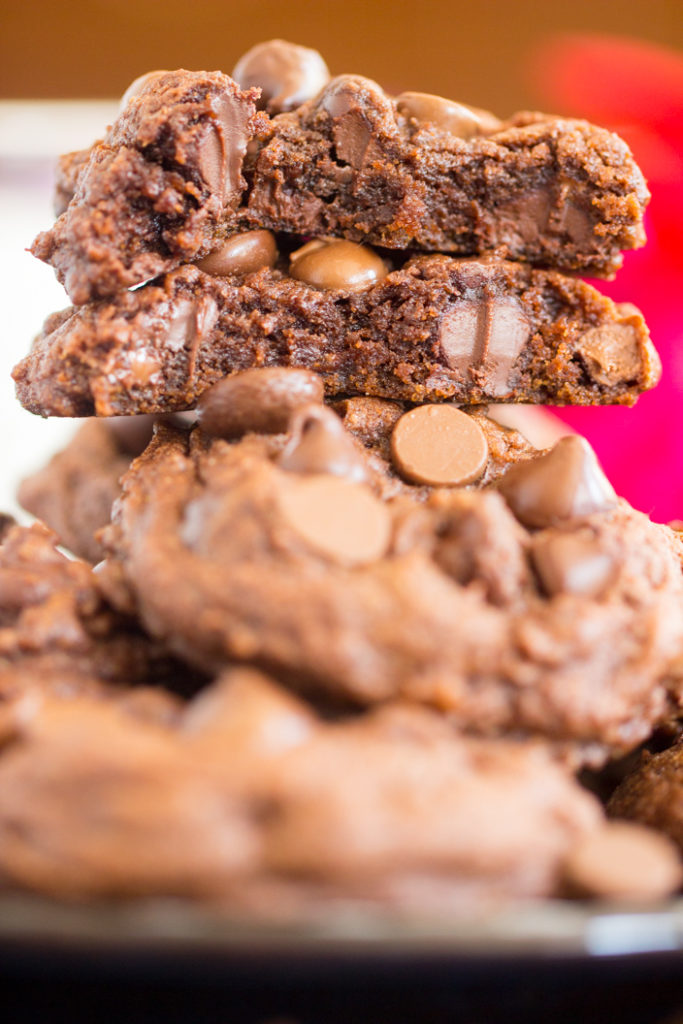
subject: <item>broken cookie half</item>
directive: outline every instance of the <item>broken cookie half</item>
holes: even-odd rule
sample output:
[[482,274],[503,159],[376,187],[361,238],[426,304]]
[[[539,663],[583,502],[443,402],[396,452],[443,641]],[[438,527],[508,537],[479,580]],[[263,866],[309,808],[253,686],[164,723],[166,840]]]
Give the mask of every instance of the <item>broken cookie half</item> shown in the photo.
[[407,261],[341,240],[320,239],[295,250],[277,252],[273,235],[259,231],[234,238],[200,267],[187,265],[137,289],[50,316],[31,352],[14,370],[18,396],[26,408],[41,415],[104,416],[170,412],[194,407],[203,392],[222,377],[253,366],[302,367],[319,373],[328,394],[361,394],[414,402],[448,400],[463,404],[514,402],[569,404],[629,404],[659,380],[660,363],[641,315],[633,306],[618,306],[584,281],[491,256],[463,260],[441,254],[411,256]]
[[53,266],[75,304],[112,294],[209,253],[234,231],[265,228],[300,236],[332,235],[391,248],[474,255],[499,247],[512,259],[604,276],[613,275],[621,261],[621,251],[644,244],[642,217],[649,195],[641,173],[624,142],[614,134],[581,121],[524,112],[503,123],[491,114],[436,96],[408,91],[393,99],[372,80],[352,74],[329,79],[320,55],[274,40],[257,57],[239,61],[231,78],[220,72],[163,71],[148,74],[135,82],[119,117],[93,149],[62,161],[58,185],[60,207],[67,205],[54,226],[37,237],[32,252]]

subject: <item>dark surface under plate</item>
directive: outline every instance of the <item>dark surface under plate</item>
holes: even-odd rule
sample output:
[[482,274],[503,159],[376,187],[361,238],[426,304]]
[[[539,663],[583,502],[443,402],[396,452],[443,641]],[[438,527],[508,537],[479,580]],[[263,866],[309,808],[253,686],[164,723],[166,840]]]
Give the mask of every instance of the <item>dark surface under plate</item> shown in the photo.
[[21,897],[0,899],[0,1018],[4,1021],[112,1021],[173,1023],[236,1022],[247,1024],[397,1024],[403,1022],[478,1024],[554,1022],[561,1024],[674,1024],[677,1009],[683,1009],[683,901],[656,908],[635,909],[562,903],[527,905],[485,917],[450,922],[389,917],[359,908],[305,923],[257,925],[172,903],[103,907],[63,906]]

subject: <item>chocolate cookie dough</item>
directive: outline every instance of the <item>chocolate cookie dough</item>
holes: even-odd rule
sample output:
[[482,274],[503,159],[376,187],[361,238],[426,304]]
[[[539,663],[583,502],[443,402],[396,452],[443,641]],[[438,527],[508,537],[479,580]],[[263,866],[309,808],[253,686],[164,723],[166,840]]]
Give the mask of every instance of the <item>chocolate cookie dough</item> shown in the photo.
[[274,918],[329,910],[332,901],[443,913],[511,898],[548,896],[559,890],[563,862],[573,847],[600,827],[602,815],[596,800],[577,785],[540,744],[466,738],[455,733],[437,713],[398,705],[358,716],[328,721],[257,673],[240,670],[223,677],[166,724],[131,715],[125,708],[84,697],[67,703],[46,698],[7,724],[13,742],[0,758],[0,882],[62,898],[180,896],[210,901],[228,910],[246,910]]
[[[64,450],[55,455],[46,466],[22,482],[18,495],[20,503],[57,533],[62,544],[87,561],[100,562],[104,551],[95,533],[110,522],[113,503],[120,493],[120,477],[151,440],[156,416],[142,416],[87,420]],[[352,461],[360,477],[371,476],[386,495],[395,495],[412,483],[430,485],[440,482],[430,478],[428,468],[413,458],[417,478],[398,471],[391,450],[394,425],[409,408],[404,405],[379,399],[359,397],[335,401],[328,407],[341,417],[335,433],[333,412],[317,413],[309,408],[294,421],[294,436],[282,439],[282,445],[294,443],[292,453],[284,456],[294,466],[298,459],[317,460],[326,472],[333,466],[346,472]],[[322,380],[309,371],[274,368],[245,371],[226,379],[204,393],[197,409],[204,432],[231,439],[247,432],[287,433],[291,416],[300,408],[323,400]],[[476,407],[465,413],[446,405],[437,407],[469,421],[469,444],[457,443],[448,447],[448,458],[455,456],[467,464],[485,452],[484,464],[477,461],[477,471],[467,473],[479,487],[499,477],[512,462],[528,457],[534,449],[517,431],[502,427]],[[409,489],[420,496],[427,488],[416,486]],[[462,476],[450,482],[464,484],[468,481]],[[413,434],[420,444],[421,431]]]
[[53,266],[76,305],[111,294],[209,253],[236,229],[265,228],[301,236],[336,235],[393,249],[416,249],[471,255],[500,247],[509,258],[597,275],[612,276],[621,263],[620,251],[644,244],[642,217],[648,194],[644,180],[625,143],[615,135],[581,121],[523,112],[502,123],[491,114],[439,97],[409,91],[391,99],[374,81],[351,74],[326,80],[326,67],[317,54],[275,40],[240,59],[232,75],[245,87],[262,86],[264,111],[256,114],[257,88],[242,89],[221,72],[155,72],[140,80],[119,118],[87,156],[74,153],[63,162],[58,187],[60,209],[71,181],[76,191],[54,227],[38,236],[32,252]]
[[[22,481],[18,493],[19,503],[55,531],[61,543],[78,556],[94,563],[102,559],[102,549],[93,534],[110,521],[112,504],[119,492],[118,481],[130,464],[132,455],[124,450],[108,421],[92,419],[83,424],[64,450],[56,454],[45,467]],[[150,424],[148,437],[152,437]]]
[[[496,483],[479,491],[439,486],[426,493],[388,492],[369,473],[364,477],[335,434],[322,461],[319,444],[305,456],[306,430],[293,429],[293,440],[283,447],[281,435],[246,434],[242,440],[209,439],[198,428],[188,436],[160,426],[155,439],[126,475],[113,524],[104,533],[109,557],[102,574],[130,596],[147,628],[186,660],[214,673],[232,660],[268,667],[303,690],[367,706],[401,697],[441,708],[464,729],[491,735],[506,731],[539,735],[578,746],[580,757],[633,748],[665,717],[681,694],[681,654],[683,650],[683,542],[672,530],[655,524],[617,499],[585,441],[566,438],[554,449],[513,466]],[[510,508],[526,508],[532,499],[538,508],[532,528],[517,520]],[[433,471],[433,454],[426,450],[424,477]]]
[[[18,398],[30,411],[43,415],[75,416],[165,412],[193,407],[205,389],[227,374],[253,366],[296,366],[318,372],[329,394],[362,394],[415,402],[447,399],[469,405],[495,401],[567,404],[629,404],[659,380],[660,364],[641,316],[633,306],[618,306],[582,281],[493,257],[463,260],[443,255],[416,256],[401,264],[356,246],[357,260],[330,243],[271,268],[267,251],[260,270],[253,270],[253,249],[264,249],[259,240],[246,247],[247,270],[240,274],[240,258],[232,259],[224,277],[188,265],[138,289],[50,316],[29,355],[14,369]],[[360,288],[357,274],[366,275]]]
[[242,173],[243,158],[256,124],[258,90],[243,91],[223,73],[177,71],[153,74],[129,103],[101,142],[95,144],[86,162],[80,153],[63,162],[57,185],[62,195],[70,179],[76,187],[75,195],[53,229],[39,236],[32,247],[36,256],[52,263],[74,302],[83,302],[98,294],[109,294],[147,279],[215,247],[215,239],[229,208],[238,204],[245,182]]
[[613,817],[627,819],[647,825],[669,835],[683,852],[683,745],[680,741],[668,749],[655,754],[643,752],[640,766],[621,783],[612,796],[607,809]]
[[56,547],[56,537],[41,523],[28,528],[7,524],[0,545],[0,703],[29,689],[47,689],[62,695],[103,690],[110,684],[154,683],[172,685],[190,692],[199,678],[195,672],[180,667],[157,642],[150,640],[132,618],[114,611],[101,593],[96,574],[85,563],[65,557]]

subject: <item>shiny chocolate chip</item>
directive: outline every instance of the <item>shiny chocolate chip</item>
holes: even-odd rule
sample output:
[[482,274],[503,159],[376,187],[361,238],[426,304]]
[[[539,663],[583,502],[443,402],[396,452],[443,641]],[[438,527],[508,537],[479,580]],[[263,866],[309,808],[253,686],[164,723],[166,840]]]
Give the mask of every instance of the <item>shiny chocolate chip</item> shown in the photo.
[[553,530],[536,535],[530,552],[534,568],[545,593],[550,596],[562,593],[588,597],[599,597],[614,578],[616,570],[614,559],[592,535],[583,533],[565,533]]
[[290,255],[290,274],[295,278],[318,289],[327,290],[361,291],[371,287],[383,279],[388,273],[386,264],[377,253],[368,246],[357,244],[346,240],[327,238],[314,239]]
[[529,460],[511,467],[498,483],[498,488],[520,522],[531,528],[542,528],[614,509],[617,504],[617,497],[588,442],[583,437],[569,436],[560,439],[553,448]]
[[493,133],[500,128],[501,122],[490,112],[455,102],[436,95],[414,92],[405,92],[396,97],[397,110],[406,117],[411,118],[420,123],[429,123],[460,138],[465,139],[478,135]]
[[488,460],[488,445],[486,436],[476,420],[451,405],[433,405],[417,406],[403,415],[394,427],[391,443],[393,461],[402,476],[412,482],[437,486],[453,486],[471,483],[482,475]]
[[367,473],[365,462],[361,453],[344,427],[339,417],[331,410],[321,405],[308,405],[297,410],[293,415],[290,425],[291,439],[281,454],[279,460],[279,467],[290,472],[309,474],[330,474],[359,482],[366,479]]
[[251,431],[269,434],[286,431],[292,413],[301,406],[323,402],[323,387],[321,379],[314,373],[304,369],[267,367],[249,369],[220,381],[202,395],[197,406],[198,419],[202,430],[212,436],[232,439]]
[[380,86],[370,79],[354,75],[343,75],[332,79],[321,94],[317,102],[318,107],[326,112],[332,120],[331,131],[337,158],[358,170],[374,160],[381,159],[383,155],[380,134],[396,132],[396,124],[392,104]]
[[197,266],[205,272],[217,276],[247,275],[265,267],[272,267],[277,259],[277,248],[274,235],[268,230],[257,230],[237,234],[227,239],[222,246],[197,262]]
[[242,185],[241,168],[250,138],[249,120],[249,104],[238,95],[233,95],[228,92],[212,97],[213,116],[206,124],[203,136],[198,146],[197,161],[199,171],[208,188],[225,203],[241,190]]
[[321,55],[315,50],[287,42],[280,39],[273,39],[256,45],[243,55],[234,67],[231,77],[243,88],[261,87],[261,95],[258,107],[273,115],[292,109],[318,94],[329,80],[329,71]]
[[503,398],[510,392],[511,376],[516,362],[531,334],[530,324],[520,304],[515,298],[503,296],[482,297],[477,299],[461,299],[443,319],[440,328],[439,341],[445,364],[466,379],[472,370],[483,370],[486,377],[486,389],[493,397]]

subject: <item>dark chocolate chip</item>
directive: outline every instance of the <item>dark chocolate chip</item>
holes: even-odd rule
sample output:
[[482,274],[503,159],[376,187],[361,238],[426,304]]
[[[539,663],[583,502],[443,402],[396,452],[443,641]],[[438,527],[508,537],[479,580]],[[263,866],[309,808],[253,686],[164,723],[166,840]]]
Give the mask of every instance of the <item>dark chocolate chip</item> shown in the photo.
[[12,515],[5,513],[0,513],[0,543],[4,541],[4,539],[11,529],[16,525],[16,521]]
[[294,414],[290,423],[291,439],[278,460],[279,467],[290,472],[310,474],[331,474],[360,482],[366,479],[367,473],[364,459],[337,415],[331,410],[321,405],[310,405],[298,409]]
[[553,448],[527,461],[511,467],[498,483],[498,488],[520,522],[531,528],[542,528],[614,509],[617,504],[617,496],[601,468],[591,447],[585,439],[577,436],[560,438]]
[[278,433],[286,430],[292,413],[301,406],[322,401],[324,392],[321,379],[309,370],[272,367],[249,369],[220,381],[204,393],[199,400],[197,411],[200,426],[209,435],[231,439],[238,437],[247,432]]
[[[164,341],[165,347],[177,353],[184,349],[187,357],[186,372],[188,380],[193,380],[195,375],[197,355],[203,340],[212,329],[218,316],[218,307],[212,296],[205,294],[195,300],[182,297],[175,303]],[[156,352],[152,358],[143,359],[145,349],[135,353],[136,359],[131,365],[131,375],[144,385],[160,368]]]
[[261,87],[259,109],[266,109],[270,115],[293,109],[318,94],[329,80],[329,70],[318,51],[277,39],[255,45],[243,55],[234,67],[231,77],[244,89],[255,87]]

